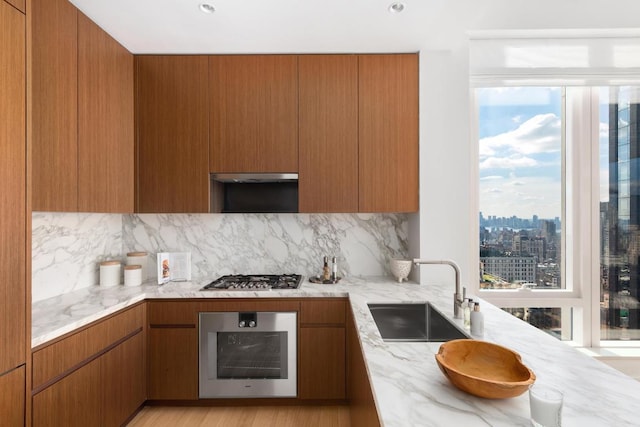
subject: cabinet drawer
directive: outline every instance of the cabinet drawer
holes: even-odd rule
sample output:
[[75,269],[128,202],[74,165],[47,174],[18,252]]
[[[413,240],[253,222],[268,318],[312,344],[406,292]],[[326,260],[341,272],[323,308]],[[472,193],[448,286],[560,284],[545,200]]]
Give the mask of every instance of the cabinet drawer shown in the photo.
[[330,324],[341,325],[345,325],[345,317],[346,299],[310,299],[301,301],[300,314],[300,322],[302,325],[309,324],[321,324],[326,325]]
[[151,327],[155,325],[178,325],[182,326],[187,325],[195,326],[197,323],[197,302],[165,301],[152,301],[147,303],[148,322]]
[[79,364],[96,355],[114,343],[143,328],[144,322],[144,305],[140,304],[117,315],[85,328],[71,335],[35,351],[32,356],[33,382],[33,389],[35,390]]
[[33,426],[51,426],[80,427],[100,425],[103,415],[102,411],[100,374],[101,370],[101,361],[96,359],[47,388],[33,396],[32,403],[32,412]]

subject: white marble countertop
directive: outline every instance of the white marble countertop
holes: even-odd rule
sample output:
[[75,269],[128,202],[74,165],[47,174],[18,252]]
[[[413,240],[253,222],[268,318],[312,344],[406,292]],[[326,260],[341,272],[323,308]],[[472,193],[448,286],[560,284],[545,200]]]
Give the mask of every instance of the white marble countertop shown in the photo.
[[[306,282],[299,290],[255,292],[198,291],[204,283],[171,283],[161,287],[150,285],[134,288],[119,287],[110,289],[90,288],[35,303],[32,316],[32,348],[144,299],[170,298],[281,297],[349,297],[363,349],[376,404],[381,420],[386,427],[428,426],[530,426],[528,394],[511,399],[493,400],[478,398],[460,391],[451,385],[439,370],[434,358],[440,343],[391,343],[382,341],[367,306],[371,302],[412,302],[429,301],[451,318],[453,285],[418,285],[414,283],[398,284],[386,278],[353,278],[336,285],[317,285]],[[505,346],[520,353],[523,361],[537,376],[537,382],[554,386],[564,392],[563,426],[639,426],[640,418],[637,412],[640,383],[497,308],[481,301],[485,319],[485,340]]]

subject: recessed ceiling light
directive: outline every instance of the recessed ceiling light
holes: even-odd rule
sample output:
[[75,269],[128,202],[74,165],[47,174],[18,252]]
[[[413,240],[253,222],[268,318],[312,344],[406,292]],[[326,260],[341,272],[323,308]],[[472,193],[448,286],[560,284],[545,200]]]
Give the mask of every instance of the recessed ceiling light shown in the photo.
[[405,8],[405,4],[401,2],[395,2],[391,4],[388,9],[390,13],[398,13],[402,12]]
[[210,14],[214,12],[215,12],[215,7],[212,5],[208,3],[202,3],[199,5],[199,9],[204,13]]

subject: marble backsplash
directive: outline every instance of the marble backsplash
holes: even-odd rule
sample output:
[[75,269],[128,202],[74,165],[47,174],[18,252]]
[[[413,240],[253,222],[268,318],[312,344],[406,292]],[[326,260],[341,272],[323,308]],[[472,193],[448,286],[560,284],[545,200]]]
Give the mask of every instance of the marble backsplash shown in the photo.
[[122,259],[122,214],[55,213],[43,212],[33,212],[32,217],[32,301],[34,302],[94,285],[99,284],[99,262],[108,259]]
[[345,277],[389,274],[389,258],[408,256],[408,219],[406,214],[127,214],[79,214],[38,212],[33,214],[33,246],[32,299],[37,301],[100,283],[98,262],[107,259],[125,259],[125,253],[133,251],[145,251],[150,253],[149,270],[156,271],[155,252],[192,252],[192,280],[208,280],[224,274],[261,273],[267,274],[286,273],[299,273],[309,277],[321,273],[323,255],[336,256],[339,267],[339,275]]

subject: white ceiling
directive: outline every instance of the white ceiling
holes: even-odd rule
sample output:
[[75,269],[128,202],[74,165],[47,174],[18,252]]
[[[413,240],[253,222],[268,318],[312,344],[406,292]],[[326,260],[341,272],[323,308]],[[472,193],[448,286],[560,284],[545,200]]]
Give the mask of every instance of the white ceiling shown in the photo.
[[[564,28],[632,28],[640,26],[640,1],[631,0],[404,0],[406,7],[402,13],[389,13],[388,8],[392,0],[70,0],[76,6],[133,53],[300,53],[371,52],[413,52],[425,49],[446,49],[464,39],[468,30]],[[197,6],[205,1],[217,8],[213,14],[203,14]]]

